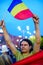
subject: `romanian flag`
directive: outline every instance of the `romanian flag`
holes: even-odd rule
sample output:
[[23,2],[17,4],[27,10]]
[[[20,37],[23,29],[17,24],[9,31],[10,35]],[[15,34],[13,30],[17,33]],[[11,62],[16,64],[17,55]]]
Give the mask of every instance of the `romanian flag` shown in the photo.
[[26,6],[21,0],[13,0],[11,4],[8,9],[9,12],[16,18],[20,20],[24,20],[33,16],[33,14]]

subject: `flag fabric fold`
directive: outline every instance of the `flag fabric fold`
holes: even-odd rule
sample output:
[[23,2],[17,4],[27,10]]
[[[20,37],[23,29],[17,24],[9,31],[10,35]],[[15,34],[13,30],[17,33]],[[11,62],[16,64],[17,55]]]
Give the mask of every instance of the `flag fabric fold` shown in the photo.
[[33,14],[27,7],[23,2],[22,0],[13,0],[11,4],[8,9],[9,12],[16,18],[20,20],[24,20],[33,16]]

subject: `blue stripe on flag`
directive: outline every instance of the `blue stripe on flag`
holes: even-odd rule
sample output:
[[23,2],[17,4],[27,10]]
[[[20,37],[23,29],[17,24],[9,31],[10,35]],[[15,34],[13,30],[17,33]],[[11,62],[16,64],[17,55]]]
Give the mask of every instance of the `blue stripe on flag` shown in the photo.
[[11,11],[17,4],[22,3],[22,0],[13,0],[9,8],[8,9],[9,12],[11,12]]

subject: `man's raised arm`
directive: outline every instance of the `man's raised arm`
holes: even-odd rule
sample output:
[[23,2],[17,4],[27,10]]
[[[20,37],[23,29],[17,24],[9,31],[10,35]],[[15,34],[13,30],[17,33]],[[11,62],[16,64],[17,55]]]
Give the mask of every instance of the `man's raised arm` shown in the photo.
[[4,35],[4,37],[6,41],[6,43],[9,47],[13,53],[14,54],[16,54],[16,50],[17,50],[14,45],[11,41],[11,40],[8,34],[4,24],[4,20],[3,19],[0,23],[0,25],[2,28]]
[[33,18],[33,19],[35,27],[35,31],[36,31],[35,35],[36,41],[34,44],[34,48],[33,49],[35,53],[40,51],[40,35],[39,24],[39,19],[35,14]]

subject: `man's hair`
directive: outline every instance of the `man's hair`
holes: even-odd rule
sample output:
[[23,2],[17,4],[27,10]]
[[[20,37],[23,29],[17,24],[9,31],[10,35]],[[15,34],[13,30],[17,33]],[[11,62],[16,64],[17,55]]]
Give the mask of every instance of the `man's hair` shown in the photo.
[[24,41],[28,43],[29,45],[30,47],[31,45],[30,53],[33,49],[33,43],[28,39],[23,39],[20,41],[20,45],[21,47],[21,43]]

